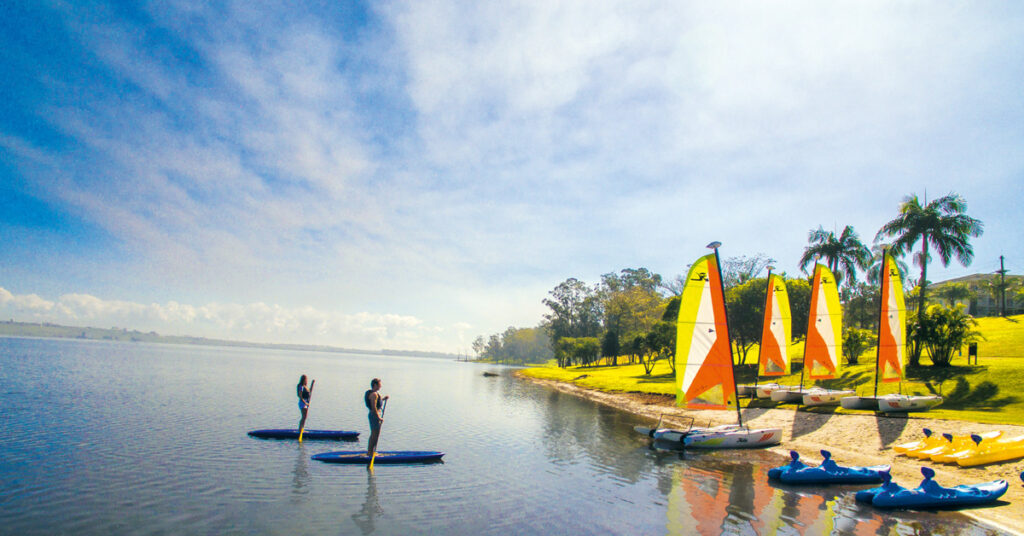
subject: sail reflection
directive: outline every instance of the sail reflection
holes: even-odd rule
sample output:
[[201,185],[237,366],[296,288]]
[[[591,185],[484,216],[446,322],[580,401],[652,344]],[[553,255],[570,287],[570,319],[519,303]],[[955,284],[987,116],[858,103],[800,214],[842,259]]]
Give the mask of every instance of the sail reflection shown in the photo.
[[[948,526],[944,528],[941,519],[923,520],[919,514],[903,512],[896,513],[882,512],[856,503],[848,488],[816,488],[812,492],[773,486],[766,480],[765,469],[755,464],[710,462],[701,459],[700,466],[681,464],[672,470],[672,486],[667,495],[668,501],[666,533],[671,535],[712,534],[762,535],[818,535],[823,534],[880,535],[903,533],[900,527],[914,533],[930,532],[950,533]],[[959,531],[954,527],[952,533],[977,533],[969,528]]]

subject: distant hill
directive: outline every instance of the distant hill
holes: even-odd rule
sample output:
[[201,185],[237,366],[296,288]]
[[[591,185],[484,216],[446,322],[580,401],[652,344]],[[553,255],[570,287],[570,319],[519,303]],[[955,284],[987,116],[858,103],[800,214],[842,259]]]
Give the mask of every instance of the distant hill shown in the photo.
[[288,350],[334,352],[379,355],[391,355],[417,357],[458,358],[455,354],[436,352],[391,350],[387,349],[377,350],[354,349],[321,345],[283,344],[276,344],[226,340],[201,337],[173,336],[161,335],[153,331],[145,332],[123,328],[103,328],[64,326],[50,323],[30,323],[10,321],[1,321],[0,326],[0,336],[67,338],[90,340],[110,340],[114,341],[198,345],[262,348]]

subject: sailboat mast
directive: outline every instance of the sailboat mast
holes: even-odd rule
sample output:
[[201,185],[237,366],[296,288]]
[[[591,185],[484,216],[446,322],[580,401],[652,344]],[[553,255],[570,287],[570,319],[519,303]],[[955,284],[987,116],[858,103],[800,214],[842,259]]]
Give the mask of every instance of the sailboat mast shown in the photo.
[[730,360],[730,365],[733,369],[732,377],[734,390],[734,397],[736,405],[737,417],[737,421],[738,425],[742,426],[742,416],[740,406],[740,400],[738,394],[738,388],[735,375],[735,362],[731,340],[731,327],[729,324],[729,318],[726,300],[724,290],[724,278],[722,277],[720,260],[718,248],[721,244],[720,242],[713,242],[706,247],[713,248],[715,256],[716,268],[719,279],[722,304],[726,319],[726,328],[728,333],[727,342],[729,348]]
[[[758,380],[760,373],[763,353],[764,333],[764,325],[762,325],[761,335],[759,342],[759,351],[756,369],[755,372],[754,386],[756,390]],[[768,265],[768,272],[766,284],[766,298],[765,302],[766,306],[766,310],[763,316],[763,324],[767,319],[767,306],[769,302],[773,286],[771,280],[771,278],[773,267]]]
[[874,381],[874,396],[878,397],[878,379],[880,371],[880,353],[882,341],[881,338],[881,329],[883,320],[882,316],[884,307],[883,300],[883,296],[886,283],[886,275],[888,272],[887,258],[888,252],[887,248],[883,248],[882,263],[880,269],[880,286],[878,319],[879,323],[876,350],[875,376]]

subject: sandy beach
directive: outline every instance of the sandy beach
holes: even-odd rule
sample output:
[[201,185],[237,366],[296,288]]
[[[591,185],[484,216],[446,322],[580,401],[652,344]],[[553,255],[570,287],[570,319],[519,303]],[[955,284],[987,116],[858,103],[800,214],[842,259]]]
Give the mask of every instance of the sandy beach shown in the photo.
[[[867,465],[891,464],[893,478],[902,485],[914,488],[921,480],[920,466],[925,465],[935,469],[937,482],[945,486],[993,481],[1000,478],[1009,481],[1009,489],[996,506],[966,510],[962,513],[1012,533],[1021,534],[1024,517],[1024,486],[1019,475],[1024,468],[1024,460],[971,468],[964,468],[896,455],[891,449],[895,445],[923,438],[922,428],[929,428],[938,433],[981,433],[1000,429],[1008,436],[1024,435],[1024,426],[996,425],[949,420],[927,419],[920,414],[907,417],[888,417],[869,414],[855,415],[805,411],[796,412],[791,406],[783,409],[744,408],[743,413],[744,423],[753,428],[779,427],[783,432],[782,445],[770,449],[787,457],[790,450],[799,452],[803,461],[821,462],[820,449],[830,450],[835,460],[842,465]],[[641,393],[605,392],[582,388],[572,384],[520,376],[525,379],[651,419],[652,425],[663,415],[663,427],[685,427],[692,416],[700,426],[734,423],[736,419],[735,411],[690,411],[675,407],[674,397]]]

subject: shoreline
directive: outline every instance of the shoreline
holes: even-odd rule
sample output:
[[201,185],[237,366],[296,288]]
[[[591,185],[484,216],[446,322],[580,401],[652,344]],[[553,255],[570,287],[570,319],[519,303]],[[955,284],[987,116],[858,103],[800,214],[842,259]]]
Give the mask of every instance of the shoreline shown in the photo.
[[[1024,534],[1019,527],[1024,515],[1024,486],[1019,475],[1024,468],[1024,459],[978,467],[960,467],[896,455],[891,451],[892,446],[920,439],[924,428],[930,428],[936,433],[982,433],[1001,429],[1008,436],[1024,435],[1024,425],[1000,425],[924,418],[918,414],[911,417],[888,417],[868,414],[856,415],[771,408],[743,408],[744,423],[752,427],[778,427],[783,431],[782,444],[768,449],[788,459],[789,450],[796,450],[807,463],[821,462],[820,449],[829,450],[839,465],[864,466],[890,464],[894,480],[906,487],[916,487],[921,480],[920,466],[927,466],[935,469],[937,482],[946,487],[1005,479],[1009,484],[1007,492],[995,506],[960,510],[962,514],[1012,534]],[[736,423],[736,410],[712,410],[694,411],[676,407],[673,396],[634,392],[609,392],[580,387],[575,384],[531,377],[516,371],[517,377],[656,421],[662,416],[664,427],[686,427],[692,416],[700,426]]]

